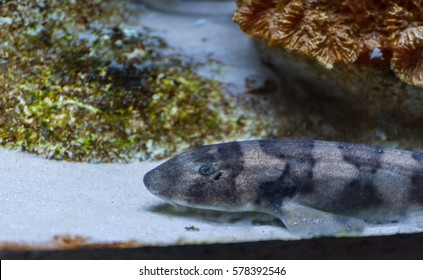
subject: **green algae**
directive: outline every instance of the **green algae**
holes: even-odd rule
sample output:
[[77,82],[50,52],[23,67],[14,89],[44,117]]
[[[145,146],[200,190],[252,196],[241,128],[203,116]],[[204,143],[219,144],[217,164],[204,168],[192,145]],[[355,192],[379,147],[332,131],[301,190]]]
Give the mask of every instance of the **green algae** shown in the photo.
[[52,158],[79,161],[105,162],[153,159],[168,156],[186,147],[215,141],[236,136],[244,132],[245,123],[233,104],[224,98],[224,89],[218,82],[200,77],[192,68],[193,62],[180,55],[171,52],[163,39],[150,35],[147,29],[141,32],[121,27],[120,23],[127,12],[120,1],[85,1],[26,0],[1,2],[0,33],[0,139],[0,146],[15,148]]

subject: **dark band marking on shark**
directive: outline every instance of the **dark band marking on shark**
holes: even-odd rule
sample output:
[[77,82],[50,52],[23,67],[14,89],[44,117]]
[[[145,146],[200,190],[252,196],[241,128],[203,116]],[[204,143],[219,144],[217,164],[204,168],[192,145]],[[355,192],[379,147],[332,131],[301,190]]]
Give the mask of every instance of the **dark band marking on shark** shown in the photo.
[[421,174],[414,174],[412,177],[412,185],[413,185],[410,191],[410,194],[409,199],[412,203],[423,204],[423,193],[421,189],[423,185],[423,175]]
[[149,172],[144,176],[144,183],[150,192],[172,203],[201,208],[229,211],[256,211],[268,213],[279,217],[290,231],[303,235],[329,235],[341,232],[359,232],[366,223],[397,220],[411,212],[423,210],[423,153],[344,143],[306,140],[257,140],[251,141],[224,143],[194,148],[178,155]]
[[[383,154],[383,149],[369,146],[340,143],[337,147],[341,150],[343,161],[352,164],[357,169],[359,173],[354,180],[351,181],[344,189],[341,195],[342,199],[339,200],[339,204],[337,207],[341,206],[346,212],[353,211],[358,208],[362,208],[376,206],[382,202],[377,195],[373,181],[374,174],[381,168],[381,158]],[[333,209],[326,209],[330,211],[337,210]]]
[[280,207],[282,205],[282,201],[286,198],[290,198],[294,197],[298,190],[298,186],[301,182],[291,175],[291,168],[289,164],[287,164],[283,173],[280,178],[275,181],[267,181],[259,185],[259,188],[255,202],[258,205],[264,209],[272,209],[276,204],[276,207]]
[[419,152],[414,152],[413,151],[412,156],[417,162],[423,163],[423,153]]

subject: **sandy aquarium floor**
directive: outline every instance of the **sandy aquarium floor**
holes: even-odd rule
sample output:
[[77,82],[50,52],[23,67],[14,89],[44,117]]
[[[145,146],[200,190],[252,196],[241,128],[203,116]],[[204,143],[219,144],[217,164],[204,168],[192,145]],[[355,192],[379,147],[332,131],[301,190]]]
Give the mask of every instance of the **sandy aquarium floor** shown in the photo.
[[[76,163],[48,160],[21,152],[0,149],[0,249],[6,244],[12,244],[51,246],[57,238],[70,236],[83,238],[87,243],[133,242],[143,245],[160,245],[248,241],[281,239],[285,240],[298,238],[289,234],[274,218],[263,215],[247,213],[235,214],[174,208],[149,193],[145,188],[142,181],[144,174],[153,167],[157,166],[160,162],[141,162],[126,164],[98,164]],[[188,14],[167,14],[160,12],[144,12],[132,28],[150,27],[154,33],[164,37],[172,47],[179,49],[201,61],[212,59],[221,61],[217,72],[212,64],[203,68],[203,74],[222,81],[234,92],[245,92],[245,78],[252,75],[263,77],[271,75],[270,71],[260,63],[251,41],[231,20],[231,10],[235,9],[235,4],[228,4],[228,11],[212,16],[207,16]],[[415,228],[403,228],[395,226],[366,228],[364,235],[377,235],[394,234],[398,232],[416,232]]]

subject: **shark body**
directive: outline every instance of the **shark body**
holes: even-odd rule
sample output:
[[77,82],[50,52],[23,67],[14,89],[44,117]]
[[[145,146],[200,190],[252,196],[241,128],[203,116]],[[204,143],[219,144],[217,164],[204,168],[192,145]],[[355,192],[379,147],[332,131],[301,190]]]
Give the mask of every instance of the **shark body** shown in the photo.
[[399,221],[410,213],[423,210],[423,153],[363,145],[335,142],[308,140],[252,140],[248,141],[224,143],[193,148],[174,157],[146,174],[144,178],[144,184],[150,192],[171,203],[192,207],[228,211],[255,211],[268,213],[278,217],[292,233],[304,236],[330,235],[361,232],[366,223],[389,223]]

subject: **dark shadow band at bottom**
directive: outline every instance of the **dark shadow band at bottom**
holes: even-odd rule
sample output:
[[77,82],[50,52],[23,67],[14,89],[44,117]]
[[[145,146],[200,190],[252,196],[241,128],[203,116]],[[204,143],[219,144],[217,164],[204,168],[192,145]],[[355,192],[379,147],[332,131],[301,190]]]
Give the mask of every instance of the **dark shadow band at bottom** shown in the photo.
[[408,259],[423,259],[423,233],[405,235],[364,237],[352,238],[338,238],[328,237],[304,240],[288,241],[268,241],[237,243],[201,245],[180,245],[163,247],[159,246],[153,246],[124,249],[107,248],[64,250],[24,251],[0,251],[0,259],[128,259],[202,259],[206,260],[213,259],[293,259],[297,260],[308,259]]

